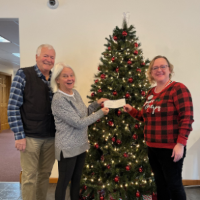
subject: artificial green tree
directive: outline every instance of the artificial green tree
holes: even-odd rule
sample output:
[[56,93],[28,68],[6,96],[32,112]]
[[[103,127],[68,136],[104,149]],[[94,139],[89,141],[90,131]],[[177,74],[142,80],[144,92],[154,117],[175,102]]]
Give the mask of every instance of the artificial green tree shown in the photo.
[[[143,199],[143,195],[152,194],[155,190],[154,178],[149,163],[147,153],[147,147],[144,140],[143,132],[144,124],[136,120],[120,108],[118,109],[110,109],[109,114],[90,126],[88,132],[89,140],[91,147],[87,153],[86,161],[81,183],[81,191],[80,199],[117,199],[138,200]],[[108,43],[104,45],[106,48],[101,57],[98,72],[95,76],[95,82],[91,87],[91,96],[88,97],[91,103],[101,98],[107,98],[111,100],[117,100],[125,97],[127,103],[140,110],[145,102],[145,96],[149,90],[150,86],[145,74],[150,60],[144,60],[141,45],[138,41],[135,29],[132,25],[128,27],[125,19],[121,28],[117,27],[113,30],[113,35],[106,39]]]

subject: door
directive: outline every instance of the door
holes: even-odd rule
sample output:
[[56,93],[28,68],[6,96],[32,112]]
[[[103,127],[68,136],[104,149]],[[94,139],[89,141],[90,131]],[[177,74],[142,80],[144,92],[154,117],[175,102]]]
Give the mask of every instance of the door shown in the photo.
[[10,128],[8,123],[7,110],[9,97],[11,82],[11,75],[6,75],[8,74],[2,73],[0,71],[0,131],[5,130]]

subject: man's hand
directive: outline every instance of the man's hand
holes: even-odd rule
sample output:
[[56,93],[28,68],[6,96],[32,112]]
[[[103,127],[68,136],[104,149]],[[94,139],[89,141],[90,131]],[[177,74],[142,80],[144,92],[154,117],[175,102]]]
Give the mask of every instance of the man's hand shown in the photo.
[[184,147],[182,144],[178,143],[177,143],[174,148],[173,151],[172,156],[170,157],[174,157],[174,160],[172,161],[177,162],[178,161],[183,157]]
[[24,152],[26,148],[26,138],[22,138],[24,139],[15,140],[15,148],[18,148],[16,149]]

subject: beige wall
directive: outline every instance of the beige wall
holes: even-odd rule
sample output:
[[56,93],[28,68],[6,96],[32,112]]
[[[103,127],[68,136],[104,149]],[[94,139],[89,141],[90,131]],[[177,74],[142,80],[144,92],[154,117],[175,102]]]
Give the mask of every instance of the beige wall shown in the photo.
[[0,72],[5,72],[3,73],[11,74],[13,77],[13,67],[11,67],[5,66],[0,64]]
[[[56,10],[52,10],[47,7],[47,0],[8,0],[10,1],[0,0],[0,18],[19,18],[21,68],[35,64],[35,51],[38,46],[43,43],[50,43],[55,47],[57,54],[56,61],[64,61],[73,67],[77,76],[77,89],[81,94],[86,104],[87,100],[86,95],[90,94],[90,86],[93,82],[93,77],[96,72],[100,57],[106,42],[105,38],[111,34],[116,25],[121,26],[122,22],[122,12],[129,11],[131,15],[129,24],[133,24],[136,28],[137,34],[142,45],[143,52],[145,57],[151,59],[156,55],[161,54],[168,57],[175,67],[175,73],[174,80],[182,82],[191,90],[194,103],[194,110],[195,118],[194,129],[188,141],[188,154],[184,164],[183,179],[199,179],[200,165],[200,156],[197,155],[200,150],[200,123],[198,122],[200,118],[200,92],[199,94],[200,81],[199,77],[200,73],[200,42],[199,38],[200,32],[200,11],[200,0],[174,0],[176,1],[145,0],[59,0],[60,5]],[[57,177],[57,169],[55,164],[51,177]]]

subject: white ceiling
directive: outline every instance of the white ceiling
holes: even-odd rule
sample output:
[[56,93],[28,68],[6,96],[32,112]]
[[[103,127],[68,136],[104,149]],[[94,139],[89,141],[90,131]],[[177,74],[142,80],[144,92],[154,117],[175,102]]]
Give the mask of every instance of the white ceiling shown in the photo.
[[19,50],[19,26],[18,19],[12,18],[0,18],[0,36],[1,36],[10,41],[12,42],[10,43],[0,43],[0,66],[13,67],[13,69],[19,68],[20,66],[20,58],[19,58],[11,54],[14,53],[20,53]]

